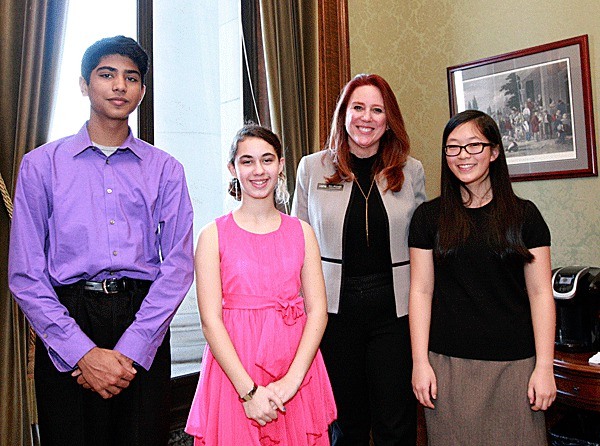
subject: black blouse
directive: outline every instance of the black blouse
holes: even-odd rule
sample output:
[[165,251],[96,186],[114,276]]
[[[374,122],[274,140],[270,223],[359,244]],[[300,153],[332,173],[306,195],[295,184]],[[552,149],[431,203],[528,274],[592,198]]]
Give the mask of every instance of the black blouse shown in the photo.
[[[357,184],[353,183],[351,195],[345,218],[344,229],[343,261],[344,275],[348,277],[357,277],[377,273],[391,273],[391,261],[388,217],[376,183],[372,187],[368,202],[368,228],[369,235],[367,244],[365,212],[366,201]],[[351,153],[351,167],[365,195],[368,195],[373,177],[373,166],[380,155],[376,154],[367,158],[359,158]]]

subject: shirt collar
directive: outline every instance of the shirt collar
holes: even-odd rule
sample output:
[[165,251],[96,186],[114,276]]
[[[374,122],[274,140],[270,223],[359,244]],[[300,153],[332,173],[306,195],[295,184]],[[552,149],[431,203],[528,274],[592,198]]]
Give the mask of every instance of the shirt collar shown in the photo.
[[[94,147],[90,138],[87,127],[87,121],[81,128],[77,134],[73,135],[69,151],[71,150],[73,158],[88,149]],[[128,149],[136,156],[141,159],[143,159],[144,146],[134,137],[130,127],[129,132],[127,137],[123,143],[118,147]]]

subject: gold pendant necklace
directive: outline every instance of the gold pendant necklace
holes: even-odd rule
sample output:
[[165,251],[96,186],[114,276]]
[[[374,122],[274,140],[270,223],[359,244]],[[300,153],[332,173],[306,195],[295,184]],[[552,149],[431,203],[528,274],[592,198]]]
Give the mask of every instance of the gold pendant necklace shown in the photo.
[[355,182],[359,189],[359,190],[365,199],[365,226],[367,246],[369,246],[369,231],[368,208],[368,201],[373,188],[373,186],[375,182],[375,177],[374,177],[370,185],[370,187],[367,194],[365,194],[362,188],[356,178],[354,178],[354,182]]

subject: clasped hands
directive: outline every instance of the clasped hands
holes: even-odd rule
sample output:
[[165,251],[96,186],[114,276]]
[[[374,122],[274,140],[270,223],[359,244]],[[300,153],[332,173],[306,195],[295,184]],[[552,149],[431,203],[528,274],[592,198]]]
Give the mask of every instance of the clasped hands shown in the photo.
[[77,379],[77,383],[84,387],[98,393],[102,398],[107,399],[118,394],[123,390],[128,387],[137,372],[133,365],[133,360],[132,360],[118,351],[94,347],[79,360],[77,369],[73,371],[71,375]]
[[258,386],[257,390],[251,400],[243,403],[244,409],[247,417],[256,421],[261,427],[278,418],[278,411],[285,413],[286,410],[284,405],[295,395],[298,390],[299,386],[291,382],[289,378],[285,377],[281,379],[270,383],[266,386]]

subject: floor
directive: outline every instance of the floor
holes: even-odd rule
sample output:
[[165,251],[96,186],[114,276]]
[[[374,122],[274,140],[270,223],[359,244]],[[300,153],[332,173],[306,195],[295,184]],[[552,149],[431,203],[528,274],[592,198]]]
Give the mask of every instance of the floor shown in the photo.
[[[183,429],[179,429],[171,433],[168,446],[193,446],[193,438],[184,432],[183,433]],[[422,408],[419,408],[418,413],[418,423],[417,442],[417,446],[427,446],[426,430],[425,429],[423,412]]]
[[193,446],[193,438],[189,435],[184,432],[183,428],[172,432],[170,436],[168,446]]
[[[583,418],[578,416],[573,423],[572,419],[574,415],[573,411],[557,403],[555,407],[551,408],[546,415],[549,431],[561,420],[567,417],[574,426],[568,428],[565,434],[565,429],[561,428],[559,434],[553,436],[549,433],[548,445],[558,446],[567,444],[572,445],[600,445],[600,419],[598,414],[590,414],[584,413]],[[193,438],[184,432],[180,429],[172,433],[169,442],[169,446],[193,446]],[[427,446],[427,438],[423,412],[421,406],[418,411],[417,446]],[[581,435],[569,432],[576,428],[585,426],[586,436],[584,443],[578,439],[572,437]],[[571,442],[567,443],[563,442],[567,436]]]

